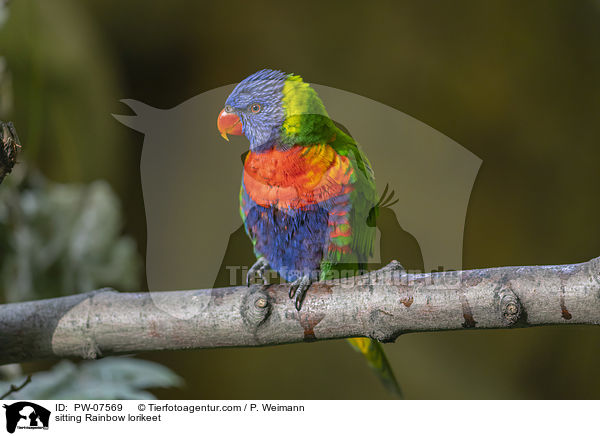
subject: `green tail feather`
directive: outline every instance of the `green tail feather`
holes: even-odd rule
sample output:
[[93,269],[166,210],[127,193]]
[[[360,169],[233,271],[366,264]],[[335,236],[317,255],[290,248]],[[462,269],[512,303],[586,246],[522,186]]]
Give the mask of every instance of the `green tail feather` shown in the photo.
[[366,338],[349,338],[348,341],[354,349],[364,355],[368,363],[389,393],[399,398],[403,398],[401,389],[395,377],[392,369],[386,356],[382,345],[377,341]]

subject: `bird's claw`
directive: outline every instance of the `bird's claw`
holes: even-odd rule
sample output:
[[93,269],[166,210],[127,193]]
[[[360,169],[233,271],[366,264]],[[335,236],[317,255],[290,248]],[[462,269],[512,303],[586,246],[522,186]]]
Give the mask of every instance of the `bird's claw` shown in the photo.
[[298,312],[301,310],[302,303],[304,298],[307,291],[310,287],[312,283],[311,276],[305,275],[291,283],[290,287],[289,294],[290,299],[294,300],[294,305]]
[[265,273],[266,269],[269,267],[268,261],[264,257],[260,257],[248,271],[246,279],[247,286],[250,286],[250,282],[254,276],[258,276],[262,281],[264,285],[268,285],[268,279]]

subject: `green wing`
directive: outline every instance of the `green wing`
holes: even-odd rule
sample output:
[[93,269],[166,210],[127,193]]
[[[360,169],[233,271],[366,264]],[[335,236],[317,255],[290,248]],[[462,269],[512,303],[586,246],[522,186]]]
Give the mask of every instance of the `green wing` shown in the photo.
[[338,154],[347,157],[350,161],[353,172],[350,179],[353,189],[349,196],[351,207],[349,214],[349,223],[351,230],[351,237],[332,237],[329,242],[333,246],[345,246],[349,247],[349,252],[341,254],[330,251],[329,255],[324,259],[322,279],[330,278],[329,271],[342,270],[359,270],[364,269],[369,258],[373,253],[376,231],[369,217],[371,210],[376,204],[377,198],[373,171],[370,163],[353,138],[336,127],[334,138],[329,144]]

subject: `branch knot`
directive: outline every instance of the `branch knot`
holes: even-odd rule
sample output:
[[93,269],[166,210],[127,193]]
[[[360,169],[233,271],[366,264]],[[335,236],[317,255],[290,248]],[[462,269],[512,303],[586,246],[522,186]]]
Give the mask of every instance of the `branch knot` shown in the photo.
[[497,295],[498,301],[498,310],[501,315],[502,320],[505,325],[510,326],[514,325],[519,319],[522,313],[522,306],[518,297],[510,288],[503,287]]
[[262,286],[253,285],[249,289],[242,303],[240,310],[241,315],[245,324],[252,329],[255,330],[267,319],[271,311],[271,304],[267,295],[263,290]]

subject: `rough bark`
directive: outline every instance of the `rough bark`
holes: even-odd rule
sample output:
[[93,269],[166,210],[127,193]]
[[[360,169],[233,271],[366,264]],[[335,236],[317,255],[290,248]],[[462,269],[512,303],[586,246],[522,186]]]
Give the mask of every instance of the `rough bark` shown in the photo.
[[20,142],[13,124],[10,122],[5,123],[0,120],[0,184],[4,179],[12,170],[17,161],[18,155],[21,148]]
[[[217,289],[144,293],[121,293],[106,289],[72,296],[0,306],[0,364],[48,358],[69,357],[95,358],[107,355],[155,350],[273,345],[287,343],[364,336],[388,342],[407,332],[468,329],[526,327],[556,324],[600,324],[600,257],[588,262],[570,265],[509,267],[426,274],[406,274],[397,262],[363,276],[312,284],[299,313],[288,297],[288,284],[242,286]],[[163,311],[153,302],[158,300],[171,307],[174,311]]]

